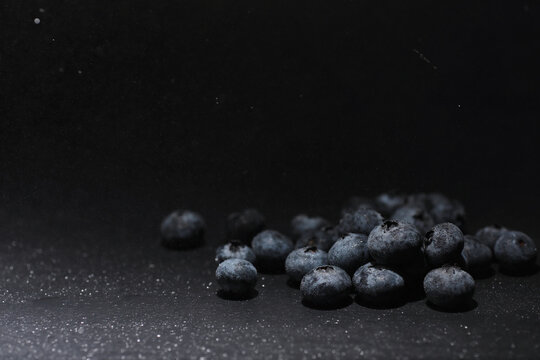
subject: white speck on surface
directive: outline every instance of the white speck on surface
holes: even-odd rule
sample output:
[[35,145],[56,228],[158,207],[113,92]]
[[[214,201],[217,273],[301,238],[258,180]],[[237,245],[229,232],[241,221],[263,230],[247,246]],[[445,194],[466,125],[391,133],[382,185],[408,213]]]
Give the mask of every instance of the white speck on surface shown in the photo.
[[39,18],[35,18],[34,21],[34,23],[37,24],[35,25],[40,24],[41,20]]

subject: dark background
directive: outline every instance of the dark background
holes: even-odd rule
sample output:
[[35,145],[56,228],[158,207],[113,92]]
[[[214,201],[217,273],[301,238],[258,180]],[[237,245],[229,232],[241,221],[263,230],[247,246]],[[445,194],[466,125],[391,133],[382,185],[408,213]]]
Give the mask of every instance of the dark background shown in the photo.
[[[389,189],[444,192],[465,202],[471,230],[495,221],[538,237],[539,121],[540,7],[535,1],[155,1],[7,1],[0,4],[0,159],[1,329],[0,354],[15,357],[136,357],[246,356],[419,357],[448,356],[531,357],[539,345],[538,275],[519,279],[498,275],[479,284],[478,308],[466,314],[440,314],[418,302],[399,309],[376,311],[355,305],[335,312],[318,312],[301,307],[299,294],[285,286],[285,277],[266,277],[267,285],[252,302],[232,303],[216,298],[213,281],[213,246],[223,241],[224,219],[229,212],[253,205],[266,214],[270,226],[286,232],[291,217],[302,211],[336,220],[342,203],[350,195],[371,196]],[[187,254],[166,252],[159,247],[158,225],[164,215],[181,206],[202,212],[208,223],[207,247]],[[354,347],[335,332],[354,331]],[[180,324],[185,337],[182,341],[170,332]],[[476,328],[472,338],[466,336],[466,323]],[[135,342],[139,331],[153,341]],[[214,335],[228,340],[228,346],[215,341]],[[168,338],[153,338],[165,328]],[[142,332],[141,317],[150,325]],[[225,323],[227,335],[217,333]],[[185,290],[189,280],[196,290]]]

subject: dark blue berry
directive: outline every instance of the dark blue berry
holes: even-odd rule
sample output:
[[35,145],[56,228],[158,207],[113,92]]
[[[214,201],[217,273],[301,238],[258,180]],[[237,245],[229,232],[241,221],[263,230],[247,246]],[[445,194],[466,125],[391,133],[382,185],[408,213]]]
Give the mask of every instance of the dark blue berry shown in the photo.
[[426,234],[424,242],[424,253],[427,261],[431,266],[436,267],[446,264],[450,264],[458,262],[464,245],[464,236],[461,230],[455,225],[451,223],[443,223],[435,226]]
[[315,231],[304,233],[296,242],[295,247],[296,249],[308,246],[315,246],[320,249],[324,251],[328,251],[335,242],[336,236],[331,230],[334,228],[323,228]]
[[494,247],[494,254],[501,267],[506,270],[522,270],[530,267],[535,264],[537,256],[537,248],[535,242],[527,235],[522,232],[516,231],[507,231],[502,232]]
[[381,214],[388,216],[392,215],[397,209],[405,205],[407,199],[406,195],[393,192],[386,192],[388,193],[383,193],[377,196],[375,200],[376,205]]
[[186,210],[177,210],[166,217],[161,224],[161,233],[163,246],[174,249],[185,249],[199,246],[203,243],[205,228],[205,223],[201,215],[192,211]]
[[257,264],[262,270],[274,272],[283,270],[286,257],[293,249],[293,243],[288,237],[274,230],[264,230],[253,238],[252,243],[252,247],[257,259]]
[[423,242],[422,236],[417,229],[413,225],[392,220],[387,220],[380,225],[373,229],[368,238],[368,249],[371,256],[377,263],[391,265],[400,265],[413,264],[423,262],[422,246]]
[[336,266],[328,265],[323,265],[312,270],[304,276],[300,284],[300,288],[304,301],[312,305],[319,306],[332,306],[342,303],[349,298],[349,294],[351,285],[351,280],[349,275],[342,269]]
[[248,246],[240,242],[235,240],[231,240],[230,242],[222,246],[218,247],[216,254],[216,261],[221,262],[225,260],[234,258],[241,259],[248,261],[255,264],[256,256],[252,249]]
[[328,263],[328,254],[314,246],[310,246],[294,250],[286,257],[285,266],[286,272],[293,281],[299,283],[308,272],[317,267]]
[[351,275],[361,266],[369,261],[370,257],[367,245],[367,236],[363,234],[355,234],[351,233],[346,235],[332,246],[328,253],[328,264],[337,266],[341,268]]
[[475,281],[471,275],[458,267],[454,266],[446,266],[431,270],[426,276],[424,280],[424,290],[428,301],[437,306],[444,309],[455,309],[465,305],[472,299],[475,287]]
[[420,207],[411,205],[406,205],[396,210],[396,211],[391,217],[391,219],[414,225],[423,235],[432,228],[435,224],[434,220],[428,212]]
[[486,226],[480,229],[476,232],[475,236],[478,240],[480,242],[486,245],[492,249],[494,248],[496,242],[503,232],[509,231],[506,228],[496,224],[492,225]]
[[294,217],[291,222],[292,233],[294,237],[299,237],[304,234],[312,232],[328,226],[331,224],[325,219],[321,217],[311,217],[304,214],[301,214]]
[[355,233],[360,233],[368,235],[376,226],[382,223],[383,219],[382,215],[376,211],[372,209],[368,208],[361,208],[356,211],[352,213],[346,213],[341,219],[338,226],[338,230],[340,234]]
[[362,208],[368,208],[375,209],[375,203],[370,199],[362,197],[354,196],[348,199],[344,205],[341,210],[341,215],[343,216],[348,213],[352,213]]
[[249,245],[255,235],[265,229],[265,218],[260,212],[255,209],[246,209],[242,211],[230,214],[227,219],[227,233],[228,239],[238,240]]
[[246,295],[253,289],[257,281],[257,271],[250,261],[239,259],[229,259],[220,263],[216,271],[216,279],[222,291],[231,295]]
[[486,245],[480,242],[473,236],[469,235],[464,235],[464,245],[463,249],[461,253],[461,257],[465,268],[471,271],[484,269],[489,267],[492,261],[493,256],[490,248]]
[[430,213],[434,220],[436,224],[448,222],[452,223],[456,225],[461,228],[463,228],[465,224],[465,208],[460,202],[455,200],[451,200],[445,196],[441,194],[437,193],[429,194],[430,208]]
[[400,302],[403,298],[405,287],[405,280],[400,274],[386,267],[367,263],[359,268],[354,274],[353,279],[353,284],[359,299],[369,303],[381,305]]

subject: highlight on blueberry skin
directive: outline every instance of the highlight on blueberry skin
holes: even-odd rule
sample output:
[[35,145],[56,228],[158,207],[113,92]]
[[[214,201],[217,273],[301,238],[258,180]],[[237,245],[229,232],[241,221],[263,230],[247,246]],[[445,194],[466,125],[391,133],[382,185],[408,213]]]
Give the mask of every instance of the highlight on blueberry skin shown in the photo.
[[500,265],[503,270],[512,271],[517,271],[526,270],[534,266],[537,258],[537,249],[534,241],[529,236],[522,232],[518,231],[506,231],[501,234],[494,247],[494,254]]
[[280,272],[284,270],[285,259],[293,249],[293,243],[288,237],[275,230],[264,230],[255,236],[252,241],[252,247],[257,259],[257,266],[261,268],[263,271],[274,272]]
[[376,226],[382,223],[383,219],[382,215],[373,209],[369,208],[361,208],[356,211],[351,213],[347,213],[343,215],[338,225],[339,234],[356,233],[360,233],[368,235]]
[[355,273],[353,277],[353,284],[359,300],[375,305],[388,305],[400,302],[403,298],[405,290],[405,279],[399,274],[387,267],[367,263],[359,268]]
[[252,249],[248,246],[236,240],[232,240],[226,244],[219,247],[216,251],[216,258],[215,258],[217,262],[222,262],[228,259],[236,258],[241,259],[248,261],[254,265],[256,258],[255,254]]
[[176,210],[167,216],[163,221],[160,228],[161,233],[162,245],[165,247],[172,249],[180,250],[192,248],[202,245],[206,226],[203,217],[195,212],[188,210]]
[[342,269],[336,266],[330,265],[323,265],[312,270],[304,276],[300,284],[300,288],[303,299],[307,304],[318,307],[328,307],[337,306],[344,303],[350,299],[349,294],[352,283],[349,275]]
[[495,244],[498,239],[504,232],[508,231],[508,229],[499,225],[496,224],[492,225],[486,226],[480,229],[476,232],[475,236],[478,240],[480,242],[486,245],[492,249],[494,249]]
[[247,296],[254,288],[257,281],[257,271],[251,262],[240,259],[227,259],[219,264],[216,271],[216,280],[222,292],[227,295],[232,296]]
[[255,235],[265,229],[265,218],[257,209],[245,209],[243,211],[232,213],[227,217],[227,238],[237,240],[249,245]]
[[302,234],[296,242],[295,247],[296,249],[308,246],[315,246],[320,249],[324,251],[328,251],[332,246],[335,242],[336,236],[330,230],[333,228],[327,227]]
[[367,246],[371,257],[379,264],[394,265],[405,265],[423,262],[423,256],[422,249],[423,239],[421,234],[413,225],[392,220],[387,220],[380,225],[373,229],[368,238]]
[[315,246],[308,246],[292,251],[287,257],[285,263],[285,269],[291,280],[296,283],[300,283],[303,277],[310,271],[317,267],[328,263],[328,254],[324,251],[319,249]]
[[407,205],[397,209],[391,217],[391,219],[414,225],[421,233],[425,233],[431,229],[435,224],[435,223],[431,215],[424,209],[420,207],[411,205]]
[[466,306],[471,302],[475,288],[475,282],[473,278],[470,274],[456,266],[446,266],[434,269],[429,272],[424,279],[424,290],[428,301],[432,304],[442,309],[449,310],[454,310]]
[[461,253],[464,246],[464,236],[459,227],[451,223],[442,223],[433,227],[433,229],[426,234],[424,242],[424,252],[426,259],[431,266],[436,267],[446,264],[459,262]]
[[337,266],[346,271],[349,275],[353,275],[356,270],[370,260],[370,257],[367,245],[367,236],[363,234],[357,234],[349,233],[335,243],[330,249],[328,253],[328,264]]
[[311,217],[305,214],[299,214],[292,219],[291,223],[292,235],[297,238],[304,234],[309,233],[321,229],[330,225],[329,221],[321,217],[317,216]]
[[465,269],[469,270],[469,272],[475,272],[484,270],[490,267],[491,263],[493,259],[493,255],[491,249],[486,245],[480,242],[474,236],[468,235],[464,235],[464,245],[463,249],[461,253],[461,258]]

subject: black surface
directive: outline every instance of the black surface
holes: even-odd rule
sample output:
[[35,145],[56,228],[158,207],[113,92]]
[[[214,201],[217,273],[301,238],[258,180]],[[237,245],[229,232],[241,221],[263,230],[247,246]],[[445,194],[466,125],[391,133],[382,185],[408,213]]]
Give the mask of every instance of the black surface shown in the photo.
[[[426,1],[386,2],[194,1],[160,2],[141,1],[87,2],[5,1],[0,6],[0,358],[159,358],[280,357],[455,358],[533,358],[539,353],[539,275],[517,278],[499,274],[478,282],[477,307],[466,313],[443,313],[426,306],[423,299],[392,310],[370,309],[355,303],[335,311],[318,311],[302,306],[298,291],[286,285],[286,277],[265,275],[258,284],[258,296],[246,302],[225,301],[215,295],[213,248],[223,241],[226,214],[251,205],[262,210],[272,227],[286,232],[291,217],[303,211],[337,220],[341,203],[351,194],[371,196],[391,188],[407,191],[442,191],[462,200],[467,206],[470,230],[495,222],[523,231],[538,240],[539,126],[538,120],[539,7],[530,1]],[[161,250],[157,230],[162,217],[177,207],[191,208],[204,214],[209,226],[208,247],[184,253]]]

